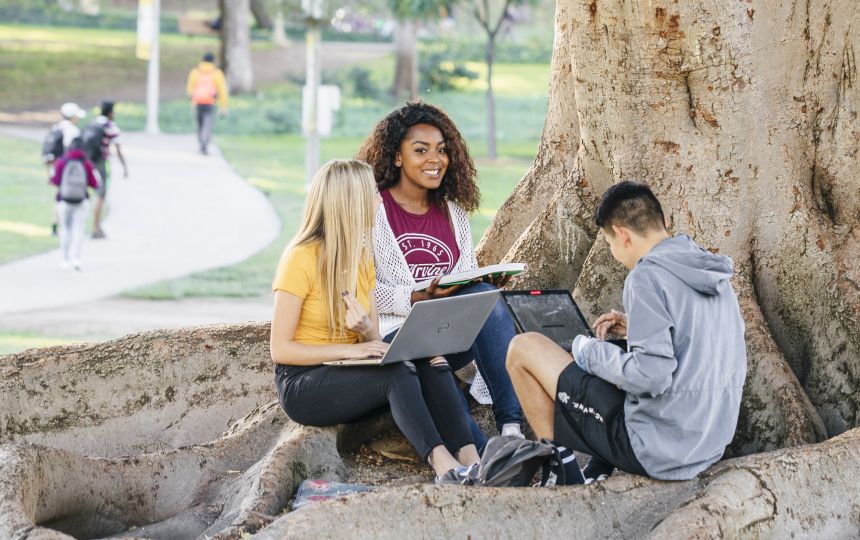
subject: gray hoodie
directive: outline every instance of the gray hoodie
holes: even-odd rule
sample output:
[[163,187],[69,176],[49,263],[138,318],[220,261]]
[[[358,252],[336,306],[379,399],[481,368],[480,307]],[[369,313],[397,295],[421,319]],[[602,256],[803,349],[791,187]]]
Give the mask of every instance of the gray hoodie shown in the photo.
[[690,479],[720,459],[735,432],[746,372],[744,325],[730,280],[733,274],[732,260],[727,257],[713,254],[699,247],[688,236],[680,235],[662,241],[640,260],[625,280],[623,302],[628,318],[628,352],[603,341],[590,339],[584,345],[577,361],[584,370],[618,386],[627,393],[624,411],[627,430],[633,451],[647,473],[654,478],[669,480]]

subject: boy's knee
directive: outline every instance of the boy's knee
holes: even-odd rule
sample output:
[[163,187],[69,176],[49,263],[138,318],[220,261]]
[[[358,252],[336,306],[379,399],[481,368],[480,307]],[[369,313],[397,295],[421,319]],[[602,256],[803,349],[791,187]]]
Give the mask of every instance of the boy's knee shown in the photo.
[[534,357],[533,352],[537,343],[544,336],[535,332],[528,332],[514,336],[509,345],[506,360],[506,366],[509,371],[527,366],[531,362]]

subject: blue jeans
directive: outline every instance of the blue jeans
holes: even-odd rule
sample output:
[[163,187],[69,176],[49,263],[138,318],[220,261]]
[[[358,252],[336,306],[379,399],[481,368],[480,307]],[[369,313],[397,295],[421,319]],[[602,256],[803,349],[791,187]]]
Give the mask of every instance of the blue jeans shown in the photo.
[[[445,355],[452,370],[460,369],[474,359],[491,395],[495,420],[498,431],[506,423],[523,424],[523,413],[506,369],[506,357],[509,343],[516,333],[515,326],[503,301],[499,300],[478,335],[470,350],[462,353]],[[466,397],[460,393],[463,406],[469,415],[469,423],[477,449],[481,452],[487,441],[487,437],[471,416]],[[456,296],[494,290],[492,285],[483,282],[468,285],[456,292]],[[396,333],[392,333],[385,337],[385,341],[390,341]]]

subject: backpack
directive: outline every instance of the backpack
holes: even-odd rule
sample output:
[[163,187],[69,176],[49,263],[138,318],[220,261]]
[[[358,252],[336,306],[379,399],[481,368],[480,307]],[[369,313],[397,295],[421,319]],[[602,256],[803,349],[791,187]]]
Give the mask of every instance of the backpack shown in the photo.
[[104,157],[102,147],[103,140],[105,136],[106,123],[101,123],[95,120],[86,126],[82,132],[82,150],[90,161],[95,162],[103,161]]
[[43,139],[42,148],[42,159],[46,162],[54,161],[62,155],[64,151],[63,142],[63,130],[55,125],[48,132]]
[[210,105],[215,103],[215,97],[217,93],[217,88],[215,82],[214,72],[198,72],[196,83],[191,96],[193,104]]
[[[550,477],[550,467],[561,462],[557,449],[547,441],[537,441],[529,440],[516,436],[503,436],[499,435],[489,439],[482,456],[475,485],[494,487],[517,487],[530,486],[536,473],[540,470],[541,474],[540,486],[546,485]],[[563,476],[563,467],[558,467],[559,470]]]
[[86,168],[82,159],[73,159],[65,162],[59,186],[59,194],[60,200],[71,203],[79,203],[86,198],[88,184]]

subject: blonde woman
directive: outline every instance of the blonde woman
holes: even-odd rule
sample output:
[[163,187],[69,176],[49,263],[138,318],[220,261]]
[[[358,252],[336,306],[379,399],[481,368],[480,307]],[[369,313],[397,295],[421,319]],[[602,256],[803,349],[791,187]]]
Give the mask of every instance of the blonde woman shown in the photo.
[[270,346],[280,404],[292,420],[306,425],[327,426],[352,422],[389,407],[397,425],[417,451],[434,468],[437,483],[468,483],[479,459],[465,413],[459,404],[458,391],[449,367],[442,357],[383,366],[343,367],[323,365],[325,361],[382,356],[389,346],[380,338],[374,293],[375,271],[370,238],[380,200],[371,168],[362,162],[353,160],[334,160],[323,166],[314,177],[306,202],[300,230],[284,251],[273,285],[275,297]]

